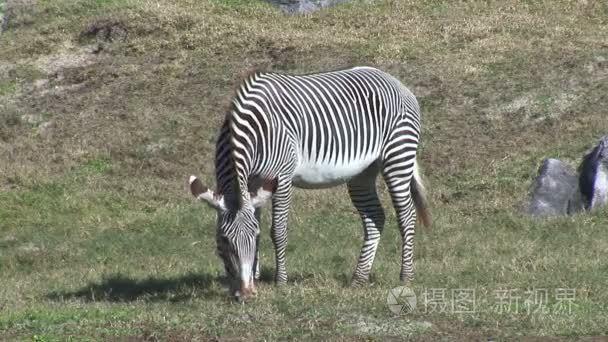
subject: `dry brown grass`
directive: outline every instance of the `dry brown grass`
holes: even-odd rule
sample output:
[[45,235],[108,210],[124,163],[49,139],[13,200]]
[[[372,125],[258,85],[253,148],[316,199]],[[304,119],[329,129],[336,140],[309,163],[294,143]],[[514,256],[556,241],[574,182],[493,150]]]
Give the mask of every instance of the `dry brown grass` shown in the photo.
[[[144,336],[155,329],[168,336],[280,336],[310,337],[354,334],[351,321],[387,319],[390,329],[400,329],[384,307],[385,290],[396,285],[398,242],[392,211],[374,270],[375,286],[358,292],[343,288],[360,248],[359,223],[343,189],[296,193],[291,219],[290,271],[298,285],[281,290],[262,284],[258,305],[243,308],[227,305],[215,276],[220,271],[213,250],[212,214],[192,205],[186,187],[187,175],[198,174],[211,185],[213,145],[229,96],[242,71],[262,64],[275,71],[299,73],[373,64],[397,76],[417,94],[423,110],[423,143],[420,157],[424,175],[428,178],[435,222],[433,231],[420,229],[417,238],[417,290],[427,287],[476,287],[483,296],[501,287],[576,286],[581,292],[580,310],[570,317],[501,316],[486,311],[473,316],[416,314],[412,319],[433,321],[433,338],[456,333],[454,325],[466,330],[460,337],[526,334],[539,335],[605,333],[604,255],[607,247],[604,213],[544,222],[532,221],[520,215],[530,183],[542,158],[552,156],[578,163],[584,152],[608,131],[608,44],[608,5],[600,1],[505,1],[499,2],[387,1],[359,2],[300,17],[287,16],[261,2],[179,0],[171,3],[145,0],[38,1],[16,17],[0,40],[0,237],[0,270],[9,285],[0,295],[0,304],[13,312],[0,317],[0,328],[23,337],[36,330],[65,338],[66,332],[108,339],[108,326],[117,325],[115,334]],[[131,300],[123,305],[102,299],[92,300],[82,293],[64,302],[48,301],[49,292],[66,294],[89,290],[103,298],[112,286],[124,289]],[[81,328],[69,322],[82,311],[89,324]],[[263,260],[271,265],[271,245],[265,235]],[[105,279],[114,272],[127,277]],[[191,272],[201,272],[201,277],[183,276]]]

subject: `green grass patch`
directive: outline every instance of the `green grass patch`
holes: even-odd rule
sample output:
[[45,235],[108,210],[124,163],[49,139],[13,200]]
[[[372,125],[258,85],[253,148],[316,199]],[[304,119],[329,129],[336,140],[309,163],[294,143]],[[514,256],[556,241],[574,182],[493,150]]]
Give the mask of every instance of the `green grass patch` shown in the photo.
[[[549,1],[492,3],[472,1],[466,3],[387,1],[357,1],[303,16],[287,16],[264,1],[197,1],[153,2],[136,0],[60,1],[41,0],[16,11],[0,48],[0,95],[11,99],[0,105],[0,319],[0,340],[62,340],[353,339],[385,340],[390,338],[476,340],[521,338],[528,336],[608,335],[605,284],[608,216],[605,210],[561,219],[534,220],[524,215],[530,185],[543,158],[556,157],[577,165],[583,155],[608,129],[605,101],[608,51],[605,46],[607,8],[595,2],[574,5]],[[395,316],[386,306],[388,290],[398,286],[401,242],[385,186],[379,186],[388,217],[368,287],[353,289],[348,286],[362,244],[362,227],[343,187],[322,191],[296,190],[290,219],[287,261],[290,283],[281,289],[273,285],[274,253],[269,232],[269,211],[264,211],[261,244],[262,279],[257,298],[242,306],[229,300],[215,244],[215,212],[192,199],[187,186],[188,175],[196,174],[211,186],[215,137],[239,74],[251,66],[296,73],[340,68],[356,64],[379,66],[402,80],[418,96],[424,118],[420,164],[428,182],[435,225],[431,229],[417,228],[415,255],[417,308],[411,313]],[[474,310],[467,310],[466,294],[474,293]]]
[[16,91],[16,83],[13,81],[0,81],[0,96],[5,96],[14,94]]
[[110,173],[112,169],[112,165],[110,160],[102,158],[97,159],[92,159],[84,163],[82,167],[83,171],[89,173],[101,175]]

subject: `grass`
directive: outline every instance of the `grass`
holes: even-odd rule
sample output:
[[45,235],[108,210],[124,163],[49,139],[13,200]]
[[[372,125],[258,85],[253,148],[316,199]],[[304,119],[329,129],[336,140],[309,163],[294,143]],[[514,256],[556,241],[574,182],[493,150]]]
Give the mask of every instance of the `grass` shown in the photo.
[[16,90],[16,86],[14,82],[7,81],[0,84],[0,96],[4,96],[13,94]]
[[[534,220],[523,215],[530,186],[543,157],[556,157],[576,164],[608,129],[606,98],[608,87],[607,7],[603,2],[545,1],[464,2],[430,1],[358,1],[305,16],[286,16],[263,1],[195,1],[155,2],[135,0],[9,2],[14,14],[0,40],[0,269],[0,338],[8,340],[99,340],[314,339],[379,340],[397,338],[458,340],[521,339],[525,336],[607,336],[606,280],[607,211],[549,220]],[[290,283],[280,289],[272,285],[273,255],[265,212],[262,245],[263,278],[257,299],[245,305],[232,304],[226,296],[219,259],[215,256],[214,213],[191,199],[185,183],[189,174],[197,174],[212,185],[212,156],[217,129],[239,73],[249,66],[261,65],[273,70],[300,73],[362,64],[374,65],[393,73],[418,95],[423,111],[423,140],[420,159],[430,190],[435,226],[417,229],[415,264],[418,276],[412,286],[419,300],[415,312],[395,317],[386,304],[387,290],[398,286],[400,244],[393,213],[387,205],[388,223],[377,255],[369,288],[353,289],[347,287],[360,247],[363,232],[343,188],[321,191],[296,191],[290,219],[290,241],[287,254]],[[466,290],[475,292],[474,312],[467,312]],[[562,290],[576,289],[569,312]],[[385,204],[389,203],[385,187],[380,187]]]

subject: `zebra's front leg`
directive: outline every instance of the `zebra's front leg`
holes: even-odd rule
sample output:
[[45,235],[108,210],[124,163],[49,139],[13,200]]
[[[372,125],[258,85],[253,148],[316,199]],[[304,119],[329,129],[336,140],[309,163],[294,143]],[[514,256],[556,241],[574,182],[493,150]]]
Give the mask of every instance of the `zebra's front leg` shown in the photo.
[[[261,276],[261,271],[259,252],[260,247],[259,240],[259,235],[258,235],[256,243],[256,251],[255,262],[254,279],[258,282]],[[261,227],[261,208],[256,208],[254,214],[255,217],[258,223],[258,227]]]
[[275,260],[276,264],[275,277],[275,281],[277,285],[283,285],[287,283],[286,260],[285,252],[286,250],[288,233],[287,228],[288,214],[290,205],[292,189],[291,180],[286,178],[279,178],[277,189],[272,198],[272,218],[271,235],[275,250]]
[[352,278],[352,286],[359,286],[367,283],[369,278],[374,259],[385,221],[385,214],[377,194],[376,185],[378,170],[377,166],[373,165],[362,174],[352,180],[348,184],[348,189],[351,200],[356,209],[357,209],[362,220],[364,232],[364,240],[358,262]]
[[256,252],[256,263],[254,275],[254,279],[257,281],[259,281],[261,276],[261,270],[259,254],[259,246],[258,249]]

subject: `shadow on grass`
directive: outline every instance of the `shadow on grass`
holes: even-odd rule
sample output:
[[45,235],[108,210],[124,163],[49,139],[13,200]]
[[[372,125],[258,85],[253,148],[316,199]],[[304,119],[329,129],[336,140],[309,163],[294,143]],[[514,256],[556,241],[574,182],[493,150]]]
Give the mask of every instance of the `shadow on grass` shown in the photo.
[[[275,268],[266,267],[262,266],[261,268],[259,281],[260,283],[275,284]],[[303,274],[301,273],[288,273],[288,284],[301,283],[311,280],[315,278],[314,274],[310,273]]]
[[[223,290],[221,285],[225,285],[225,279],[204,274],[188,274],[184,276],[172,278],[157,278],[151,277],[139,280],[119,274],[115,274],[104,278],[100,283],[90,283],[78,290],[71,292],[52,292],[46,295],[48,299],[59,301],[78,298],[87,301],[127,302],[138,300],[177,302],[200,296],[207,298],[226,296],[226,291]],[[221,286],[212,286],[217,283]]]
[[[100,283],[92,282],[75,291],[55,291],[45,295],[49,300],[60,301],[74,299],[79,299],[88,302],[104,301],[111,302],[128,302],[137,300],[178,302],[197,297],[210,298],[229,298],[227,289],[227,278],[202,274],[188,274],[183,276],[170,278],[161,278],[151,277],[143,279],[136,279],[120,274],[114,274],[106,277]],[[259,282],[274,284],[274,269],[262,267]],[[298,283],[314,278],[313,274],[307,275],[300,275],[296,274],[290,277],[289,283]]]
[[271,284],[274,283],[275,274],[274,273],[274,269],[269,267],[261,266],[260,273],[260,277],[258,281],[262,283],[267,283]]

